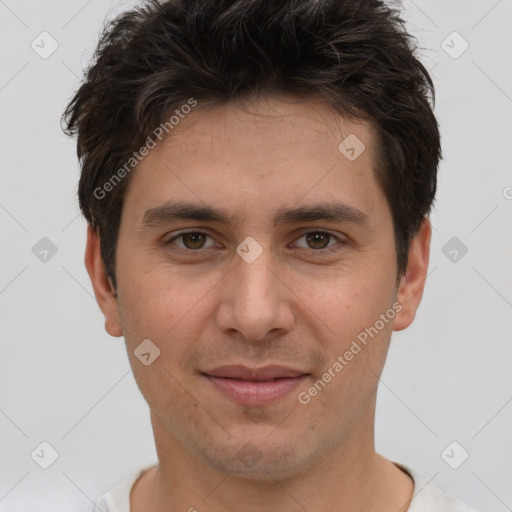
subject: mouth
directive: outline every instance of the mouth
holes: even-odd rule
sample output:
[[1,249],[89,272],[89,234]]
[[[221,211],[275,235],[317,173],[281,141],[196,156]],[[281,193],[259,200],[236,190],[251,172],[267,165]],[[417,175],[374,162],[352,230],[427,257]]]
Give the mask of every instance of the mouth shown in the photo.
[[300,385],[309,376],[307,372],[283,366],[274,365],[258,368],[251,368],[243,366],[223,366],[201,373],[213,386],[216,390],[236,403],[242,405],[260,406],[276,402],[288,395]]

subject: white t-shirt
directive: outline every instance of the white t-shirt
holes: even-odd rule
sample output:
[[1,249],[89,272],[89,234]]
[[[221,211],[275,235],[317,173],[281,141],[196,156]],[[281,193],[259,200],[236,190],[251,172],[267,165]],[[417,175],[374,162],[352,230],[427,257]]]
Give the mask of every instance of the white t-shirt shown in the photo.
[[[456,498],[449,496],[444,493],[436,486],[420,476],[413,470],[401,464],[395,462],[396,465],[408,473],[414,481],[414,489],[413,498],[407,512],[477,512],[477,511]],[[115,487],[105,494],[100,497],[96,504],[99,510],[103,512],[130,512],[130,493],[133,486],[138,479],[149,467],[147,467],[134,473],[123,483]]]

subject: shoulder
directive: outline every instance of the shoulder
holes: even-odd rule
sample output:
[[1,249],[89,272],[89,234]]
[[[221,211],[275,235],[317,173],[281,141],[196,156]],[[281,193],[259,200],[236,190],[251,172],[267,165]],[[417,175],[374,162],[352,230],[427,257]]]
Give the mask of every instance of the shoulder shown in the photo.
[[123,482],[113,488],[98,498],[95,504],[96,507],[103,512],[130,512],[130,494],[134,485],[143,474],[153,466],[153,465],[144,468],[133,473]]
[[444,493],[430,480],[424,478],[412,469],[401,464],[394,463],[410,475],[414,482],[414,491],[411,503],[407,512],[479,512],[459,499]]

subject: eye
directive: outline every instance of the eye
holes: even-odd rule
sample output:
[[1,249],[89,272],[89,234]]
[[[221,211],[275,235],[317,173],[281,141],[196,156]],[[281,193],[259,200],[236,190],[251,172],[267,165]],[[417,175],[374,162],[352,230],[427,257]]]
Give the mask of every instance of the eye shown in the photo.
[[[323,231],[310,231],[304,234],[297,240],[305,239],[307,246],[298,247],[314,251],[318,251],[328,249],[336,245],[336,241],[337,242],[344,244],[344,241],[331,233]],[[335,242],[331,244],[331,242]]]
[[205,246],[206,239],[211,237],[207,234],[203,232],[195,232],[182,232],[174,236],[167,241],[166,244],[171,244],[178,240],[182,240],[182,245],[176,244],[180,249],[195,251],[194,250],[202,249],[210,246]]
[[[331,233],[324,231],[310,231],[302,234],[293,245],[298,248],[307,250],[311,252],[331,252],[336,245],[346,243],[345,241]],[[217,246],[214,242],[209,245],[206,245],[207,238],[213,240],[211,236],[204,232],[194,231],[182,232],[178,233],[165,242],[165,245],[176,245],[178,251],[191,252],[199,252],[199,250]],[[303,238],[306,245],[301,246],[299,242]],[[177,243],[178,240],[182,243]]]

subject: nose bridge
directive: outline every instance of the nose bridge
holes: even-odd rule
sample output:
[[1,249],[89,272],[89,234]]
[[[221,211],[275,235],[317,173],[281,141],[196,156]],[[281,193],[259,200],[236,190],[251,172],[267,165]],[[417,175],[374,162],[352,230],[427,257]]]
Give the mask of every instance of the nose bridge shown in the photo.
[[241,286],[242,297],[246,297],[249,301],[258,300],[264,300],[267,304],[271,301],[275,301],[275,294],[278,292],[275,274],[271,270],[273,263],[273,259],[270,249],[264,249],[261,253],[254,261],[248,261],[241,258],[235,269],[236,278]]

